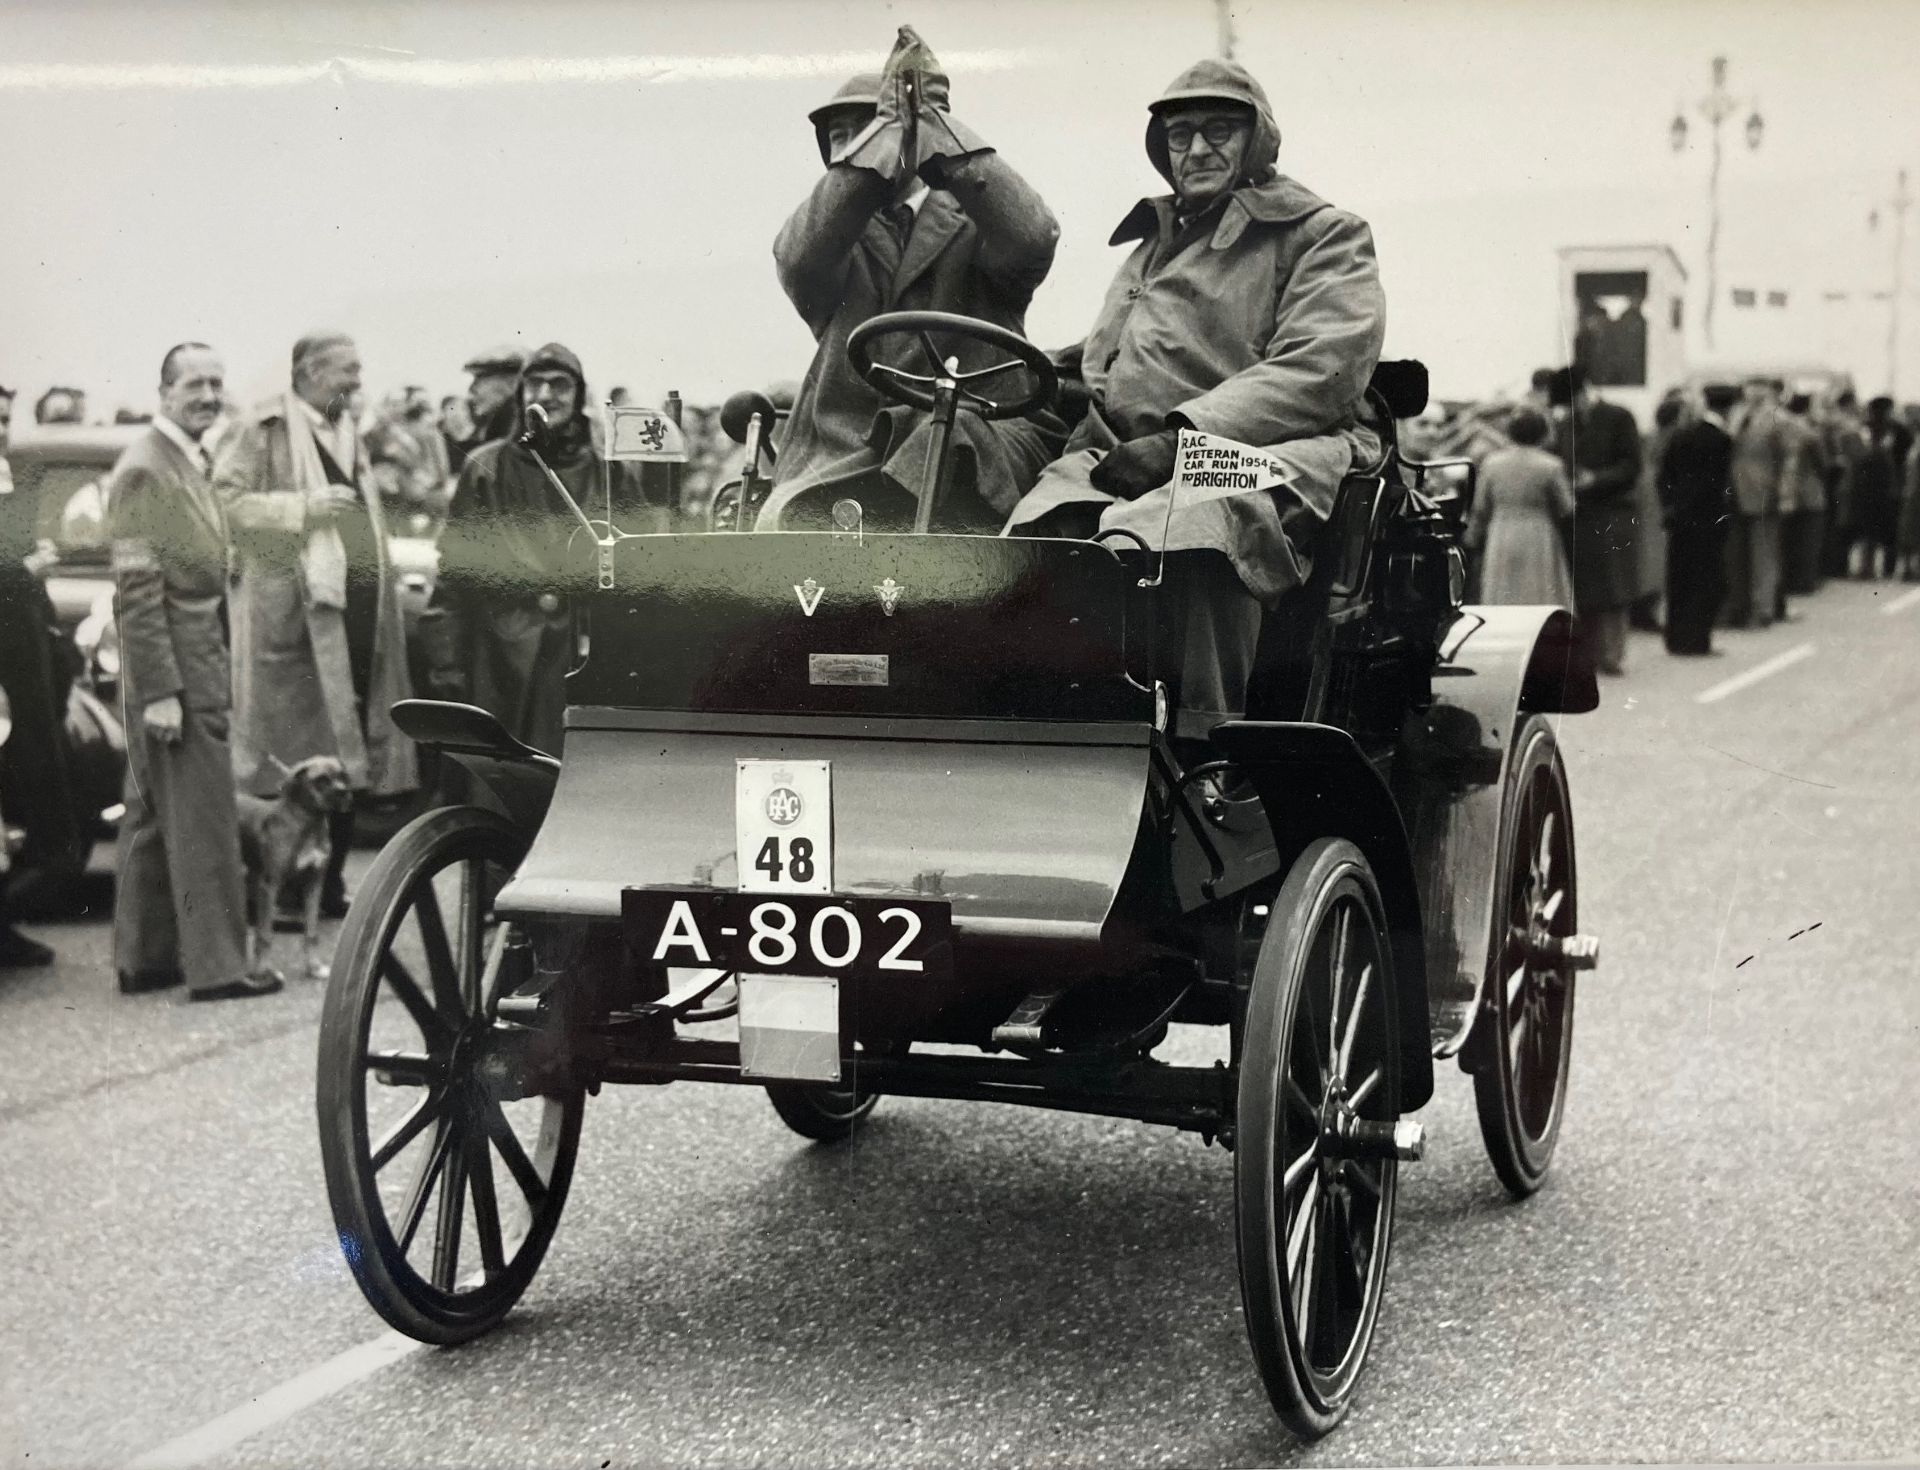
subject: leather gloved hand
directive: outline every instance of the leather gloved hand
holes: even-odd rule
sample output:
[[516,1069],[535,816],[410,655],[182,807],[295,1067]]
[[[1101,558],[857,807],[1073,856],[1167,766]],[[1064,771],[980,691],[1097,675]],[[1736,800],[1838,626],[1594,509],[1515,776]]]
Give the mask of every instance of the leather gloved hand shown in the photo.
[[1168,429],[1127,441],[1110,451],[1091,471],[1090,482],[1094,488],[1126,500],[1134,500],[1168,483],[1174,471],[1178,442],[1178,429]]
[[880,83],[874,120],[836,162],[869,170],[891,183],[918,165],[918,128],[923,62],[936,66],[929,51],[911,27],[902,26],[885,65]]
[[917,120],[912,167],[931,188],[947,188],[946,170],[951,166],[995,150],[973,130],[950,114],[950,80],[929,48],[909,26],[901,28],[901,37],[912,36],[915,47]]

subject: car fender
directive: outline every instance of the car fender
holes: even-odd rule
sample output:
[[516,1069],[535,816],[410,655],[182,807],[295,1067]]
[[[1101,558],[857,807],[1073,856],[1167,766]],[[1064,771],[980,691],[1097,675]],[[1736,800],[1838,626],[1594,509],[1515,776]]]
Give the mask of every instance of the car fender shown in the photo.
[[1332,726],[1293,722],[1231,721],[1215,726],[1210,737],[1255,786],[1272,825],[1283,872],[1314,838],[1345,837],[1361,849],[1378,882],[1387,911],[1400,1015],[1401,1106],[1415,1111],[1431,1097],[1433,1084],[1428,1038],[1429,1009],[1422,902],[1407,833],[1389,788],[1347,731]]
[[1434,1057],[1454,1056],[1466,1042],[1486,979],[1506,771],[1520,717],[1527,713],[1580,713],[1596,708],[1599,698],[1593,670],[1569,612],[1555,607],[1464,607],[1442,640],[1428,707],[1407,716],[1391,766],[1393,793],[1409,839],[1425,931],[1430,1041]]
[[476,706],[448,701],[412,699],[397,702],[390,711],[397,727],[417,744],[439,750],[468,770],[497,800],[505,815],[530,838],[544,821],[560,771],[559,760],[515,739],[492,714]]

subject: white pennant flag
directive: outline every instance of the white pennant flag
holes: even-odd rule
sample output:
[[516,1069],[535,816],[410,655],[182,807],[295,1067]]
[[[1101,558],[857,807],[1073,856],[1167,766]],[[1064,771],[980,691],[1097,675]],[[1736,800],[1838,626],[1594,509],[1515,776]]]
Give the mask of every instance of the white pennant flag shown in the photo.
[[1197,430],[1183,429],[1179,432],[1176,460],[1172,481],[1175,496],[1183,506],[1226,496],[1276,488],[1291,478],[1281,461],[1270,452]]

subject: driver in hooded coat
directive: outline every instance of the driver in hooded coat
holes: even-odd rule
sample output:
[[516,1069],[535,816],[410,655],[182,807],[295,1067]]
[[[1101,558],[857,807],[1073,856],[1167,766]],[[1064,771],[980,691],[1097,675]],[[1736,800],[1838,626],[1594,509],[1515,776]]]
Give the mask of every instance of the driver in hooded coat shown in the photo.
[[[1109,241],[1132,246],[1078,355],[1092,406],[1005,527],[1009,535],[1090,535],[1097,528],[1130,530],[1157,550],[1222,552],[1232,568],[1188,577],[1182,707],[1199,718],[1242,714],[1263,610],[1306,579],[1317,534],[1348,471],[1377,461],[1382,443],[1365,421],[1365,395],[1382,346],[1385,308],[1369,226],[1274,169],[1281,136],[1264,90],[1243,67],[1212,58],[1186,69],[1150,107],[1146,153],[1174,192],[1138,202]],[[1282,466],[1282,485],[1168,508],[1178,433],[1182,426],[1270,450]]]
[[[773,248],[781,285],[819,343],[780,440],[771,493],[757,523],[760,529],[803,529],[827,524],[831,503],[845,495],[861,500],[870,527],[910,525],[918,497],[932,486],[937,434],[926,411],[892,403],[855,372],[847,358],[847,337],[865,320],[895,310],[935,310],[977,317],[1023,334],[1027,306],[1052,265],[1059,226],[1041,198],[996,150],[948,111],[948,81],[931,52],[910,27],[902,27],[883,73],[857,75],[811,115],[826,171],[780,231]],[[935,529],[996,530],[1064,439],[1064,425],[1045,412],[989,424],[963,410],[954,429],[952,468]],[[932,370],[915,338],[900,336],[879,342],[874,359],[923,375]],[[953,336],[938,345],[967,371],[1007,360],[1004,351]],[[982,382],[983,391],[1019,383],[1020,373]]]

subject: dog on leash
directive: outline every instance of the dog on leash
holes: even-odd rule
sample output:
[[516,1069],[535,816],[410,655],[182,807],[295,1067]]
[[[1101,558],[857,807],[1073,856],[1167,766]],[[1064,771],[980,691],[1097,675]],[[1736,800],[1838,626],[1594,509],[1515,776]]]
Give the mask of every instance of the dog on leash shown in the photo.
[[249,973],[260,973],[270,952],[276,911],[281,903],[296,908],[301,917],[303,971],[313,979],[326,979],[329,968],[319,955],[318,932],[323,880],[329,857],[329,817],[351,807],[352,788],[341,762],[333,756],[313,756],[290,767],[269,756],[282,778],[278,796],[267,799],[243,792],[237,794],[241,850],[246,877],[249,914],[247,956]]

